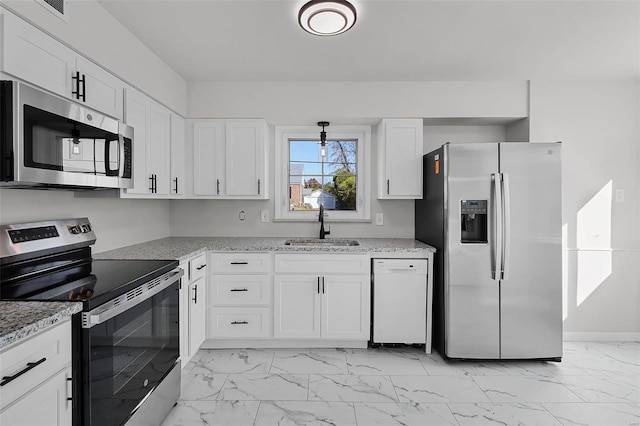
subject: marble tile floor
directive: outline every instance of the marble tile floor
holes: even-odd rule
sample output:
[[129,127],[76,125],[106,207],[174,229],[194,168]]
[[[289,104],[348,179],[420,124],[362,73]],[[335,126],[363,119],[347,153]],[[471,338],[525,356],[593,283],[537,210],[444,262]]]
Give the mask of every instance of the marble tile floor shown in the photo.
[[444,361],[437,353],[428,355],[418,348],[320,349],[276,349],[200,350],[183,370],[181,397],[162,426],[185,425],[264,426],[306,425],[364,426],[387,425],[523,425],[527,426],[576,425],[640,425],[640,342],[565,342],[562,363],[525,361],[497,362]]

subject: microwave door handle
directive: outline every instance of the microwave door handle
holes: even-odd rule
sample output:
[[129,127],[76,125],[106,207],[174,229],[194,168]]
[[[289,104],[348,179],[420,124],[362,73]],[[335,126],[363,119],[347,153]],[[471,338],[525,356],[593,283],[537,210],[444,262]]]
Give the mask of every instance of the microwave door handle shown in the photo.
[[110,166],[111,143],[116,142],[119,147],[123,145],[120,142],[120,136],[117,138],[111,138],[109,137],[105,138],[104,153],[104,158],[105,176],[119,176],[120,160],[120,149],[118,149],[117,162],[117,166],[115,169],[111,169]]

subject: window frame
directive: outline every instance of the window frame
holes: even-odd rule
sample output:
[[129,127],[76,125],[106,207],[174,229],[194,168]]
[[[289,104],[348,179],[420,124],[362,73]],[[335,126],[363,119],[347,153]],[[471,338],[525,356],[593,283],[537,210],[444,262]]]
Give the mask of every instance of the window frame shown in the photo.
[[[371,126],[331,126],[325,130],[327,134],[327,140],[357,140],[356,176],[357,182],[355,211],[333,210],[325,210],[325,222],[371,222]],[[275,221],[318,221],[318,211],[289,211],[289,140],[320,140],[320,128],[316,126],[275,126],[275,189],[274,193],[275,207]]]

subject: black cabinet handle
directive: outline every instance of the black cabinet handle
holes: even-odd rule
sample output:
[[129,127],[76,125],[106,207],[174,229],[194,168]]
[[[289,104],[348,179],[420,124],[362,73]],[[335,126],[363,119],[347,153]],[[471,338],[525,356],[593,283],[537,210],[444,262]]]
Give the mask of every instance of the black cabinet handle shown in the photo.
[[218,179],[216,179],[216,190],[217,194],[220,194],[220,180]]
[[320,294],[320,278],[318,275],[317,280],[317,293]]
[[261,191],[261,181],[262,180],[258,179],[258,195],[260,195]]
[[325,291],[325,278],[323,275],[322,280],[322,292],[324,295]]
[[80,96],[82,101],[85,102],[86,102],[86,75],[83,74],[81,79],[79,80],[82,84],[82,93]]
[[194,296],[192,300],[196,305],[197,303],[197,285],[194,285]]
[[174,180],[175,184],[175,190],[174,190],[177,195],[178,191],[178,178],[177,176]]
[[229,264],[234,265],[246,265],[249,263],[245,261],[240,261],[242,262],[232,262]]
[[387,179],[387,195],[389,195],[390,191],[390,181],[391,180]]
[[152,192],[157,193],[157,175],[155,174],[153,175],[154,183],[154,191]]
[[246,321],[234,321],[230,323],[233,325],[245,325],[249,323]]
[[206,267],[206,264],[203,264],[196,268],[197,270],[201,270]]
[[149,178],[150,182],[150,186],[149,189],[151,193],[154,193],[154,176],[152,173]]
[[247,292],[248,290],[247,288],[243,288],[241,289],[232,289],[229,291],[234,292]]
[[75,82],[75,90],[72,90],[72,95],[75,95],[76,100],[81,100],[86,103],[86,75],[83,74],[82,77],[79,71],[76,71],[75,75],[71,77]]
[[0,386],[3,386],[18,378],[19,377],[32,369],[46,361],[46,357],[43,357],[43,358],[35,362],[31,362],[27,363],[25,368],[12,376],[3,376],[2,378],[2,382],[0,382]]

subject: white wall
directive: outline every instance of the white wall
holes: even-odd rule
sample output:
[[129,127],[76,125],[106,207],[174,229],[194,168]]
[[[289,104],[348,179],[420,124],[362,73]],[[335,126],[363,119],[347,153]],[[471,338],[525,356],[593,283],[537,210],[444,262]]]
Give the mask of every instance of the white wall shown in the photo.
[[339,124],[353,123],[356,119],[377,122],[381,118],[416,117],[499,117],[526,117],[528,113],[528,83],[521,81],[507,82],[188,82],[188,117],[193,118],[265,118],[270,124],[289,125],[314,125],[319,121],[325,120]]
[[[574,338],[593,338],[595,333],[614,333],[613,337],[633,337],[640,339],[640,205],[640,83],[636,81],[596,82],[531,82],[531,140],[538,141],[561,140],[563,144],[563,222],[565,226],[564,239],[565,333]],[[624,189],[624,202],[615,202],[615,189]]]
[[[377,139],[375,125],[382,117],[462,117],[515,118],[527,116],[528,107],[528,84],[524,82],[314,82],[252,82],[244,83],[196,82],[188,84],[188,114],[190,118],[265,118],[269,123],[271,136],[275,125],[315,125],[317,121],[327,120],[334,124],[372,124],[372,165],[377,164],[375,144]],[[262,224],[259,220],[260,209],[267,209],[272,219],[274,214],[274,201],[210,201],[171,201],[171,231],[173,235],[250,236],[317,236],[319,229],[318,223],[271,222]],[[332,237],[383,237],[414,238],[414,204],[412,200],[376,200],[377,169],[373,168],[371,173],[372,219],[378,213],[384,214],[384,226],[377,226],[373,223],[331,223]],[[499,126],[470,126],[453,135],[466,141],[471,140],[480,132],[480,140],[504,139],[504,129]],[[270,190],[273,195],[275,180],[271,172]],[[272,139],[270,165],[275,164]],[[238,217],[240,211],[245,211],[246,219],[241,222]],[[435,142],[436,138],[425,134],[425,140]],[[326,130],[330,136],[331,126]]]
[[458,143],[474,143],[497,142],[506,141],[506,126],[496,125],[458,125],[454,126],[448,125],[444,126],[440,125],[428,125],[424,127],[424,154],[428,153],[438,148],[448,142],[453,144]]
[[54,15],[35,1],[13,0],[6,0],[1,3],[23,18],[109,70],[130,84],[182,115],[186,115],[186,81],[135,37],[120,23],[99,4],[94,0],[68,1],[69,22],[67,22]]
[[130,200],[110,198],[77,198],[72,191],[9,189],[0,189],[0,223],[5,224],[80,217],[89,217],[97,236],[97,243],[92,247],[95,253],[155,239],[169,236],[169,202],[165,200]]

